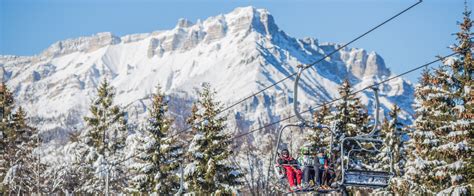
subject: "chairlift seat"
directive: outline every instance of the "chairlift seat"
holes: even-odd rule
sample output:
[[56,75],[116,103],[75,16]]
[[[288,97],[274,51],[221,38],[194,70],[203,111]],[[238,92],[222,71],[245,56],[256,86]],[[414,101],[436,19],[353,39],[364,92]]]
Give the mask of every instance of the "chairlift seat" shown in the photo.
[[344,182],[343,182],[345,186],[359,186],[366,187],[383,188],[388,186],[390,179],[392,176],[389,172],[377,171],[354,170],[347,170],[344,174]]
[[295,195],[302,194],[312,193],[325,194],[329,194],[334,192],[338,192],[341,190],[337,189],[321,189],[313,187],[311,188],[307,188],[307,189],[291,191],[286,193],[287,195],[290,194],[297,194]]
[[334,192],[338,192],[341,190],[332,188],[330,189],[316,189],[316,191],[320,194],[329,194]]
[[286,178],[286,173],[282,167],[283,166],[278,165],[275,165],[274,167],[275,173],[280,181],[281,180],[282,180]]

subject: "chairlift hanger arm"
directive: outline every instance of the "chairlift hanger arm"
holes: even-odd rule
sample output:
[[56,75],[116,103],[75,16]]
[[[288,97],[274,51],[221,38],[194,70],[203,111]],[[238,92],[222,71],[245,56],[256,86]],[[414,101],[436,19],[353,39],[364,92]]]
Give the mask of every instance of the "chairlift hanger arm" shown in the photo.
[[293,103],[294,101],[293,107],[295,114],[295,115],[299,120],[301,123],[306,124],[311,126],[312,123],[307,122],[301,115],[298,110],[298,106],[297,108],[298,102],[298,85],[303,69],[304,71],[304,66],[300,64],[300,65],[297,66],[298,70],[295,80],[294,87],[294,98]]
[[329,130],[331,134],[331,136],[330,151],[332,151],[333,141],[334,135],[336,134],[333,129],[326,125],[321,124],[317,124],[312,122],[307,121],[303,118],[298,110],[298,85],[302,72],[306,69],[305,66],[301,65],[301,64],[297,66],[298,70],[295,80],[294,87],[294,94],[293,107],[295,115],[299,120],[301,122],[301,126],[304,126],[312,128],[323,129]]
[[379,122],[379,110],[380,106],[379,99],[378,89],[377,87],[373,87],[375,102],[375,122],[374,126],[372,130],[369,134],[369,136],[373,136],[377,133],[379,129],[378,130]]
[[304,66],[300,64],[300,65],[297,66],[298,70],[295,80],[294,87],[294,96],[293,107],[295,115],[299,120],[301,122],[301,126],[307,126],[305,127],[315,128],[326,129],[330,131],[330,132],[334,134],[334,133],[329,126],[324,125],[320,124],[315,124],[311,122],[307,121],[302,117],[300,112],[298,110],[298,84],[301,77],[302,72],[305,70],[305,66]]

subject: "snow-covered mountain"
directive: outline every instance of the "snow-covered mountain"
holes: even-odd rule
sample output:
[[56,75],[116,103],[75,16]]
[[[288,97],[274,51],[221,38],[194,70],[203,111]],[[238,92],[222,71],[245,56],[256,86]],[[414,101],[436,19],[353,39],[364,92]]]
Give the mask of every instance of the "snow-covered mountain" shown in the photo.
[[[14,92],[17,102],[26,108],[35,126],[52,139],[74,129],[80,130],[83,125],[82,116],[87,114],[90,101],[95,95],[95,90],[102,78],[108,78],[117,89],[117,97],[116,102],[126,108],[130,122],[136,123],[146,112],[147,100],[143,98],[150,94],[159,83],[165,92],[174,95],[172,109],[176,116],[182,118],[189,110],[180,106],[188,106],[194,94],[194,89],[204,82],[209,82],[217,91],[217,98],[225,105],[229,105],[295,72],[296,65],[313,63],[341,45],[332,43],[320,43],[317,39],[311,38],[298,39],[288,35],[276,25],[274,18],[267,10],[250,7],[238,8],[227,14],[215,16],[202,21],[192,22],[181,18],[174,29],[118,37],[110,33],[99,33],[92,36],[66,40],[55,43],[38,55],[29,57],[9,56],[0,56],[0,74]],[[392,75],[380,55],[357,48],[345,48],[329,58],[304,71],[300,85],[300,97],[301,107],[307,107],[338,97],[337,89],[345,78],[349,78],[356,88],[361,88]],[[236,127],[235,131],[243,132],[288,115],[290,106],[293,101],[293,77],[234,108],[228,112],[230,123]],[[383,109],[387,110],[393,104],[399,104],[403,110],[402,115],[406,120],[410,121],[413,86],[405,80],[398,78],[381,86],[381,102]],[[372,92],[368,91],[358,95],[372,109]],[[257,133],[254,137],[258,140],[259,135],[264,133]]]

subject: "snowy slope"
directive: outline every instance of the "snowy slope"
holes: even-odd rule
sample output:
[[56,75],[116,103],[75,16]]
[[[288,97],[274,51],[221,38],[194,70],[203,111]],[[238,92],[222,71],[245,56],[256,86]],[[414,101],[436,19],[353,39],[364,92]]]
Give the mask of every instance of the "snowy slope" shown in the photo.
[[[167,93],[173,93],[189,105],[189,101],[194,94],[194,88],[199,87],[202,82],[209,82],[218,92],[217,98],[225,105],[229,105],[295,72],[297,64],[309,64],[336,49],[340,45],[331,43],[322,43],[312,38],[299,39],[291,37],[277,27],[273,17],[267,10],[250,7],[243,7],[226,14],[213,17],[194,23],[183,19],[179,20],[175,29],[117,37],[110,33],[101,33],[91,36],[57,42],[38,55],[29,57],[0,56],[0,63],[4,79],[15,94],[17,101],[27,109],[34,124],[50,139],[60,138],[66,132],[76,129],[80,130],[83,125],[82,116],[87,114],[88,106],[98,84],[104,78],[108,78],[117,89],[117,103],[128,108],[130,121],[134,123],[146,112],[147,101],[142,99],[152,92],[155,86],[159,83]],[[300,100],[302,107],[318,104],[325,100],[338,97],[337,88],[345,78],[349,78],[358,89],[393,75],[377,53],[355,48],[345,48],[333,56],[305,71],[300,84]],[[290,113],[289,106],[293,102],[293,77],[238,106],[228,113],[234,131],[246,131],[282,117]],[[383,109],[389,109],[394,102],[402,107],[404,118],[410,121],[413,86],[404,79],[396,79],[382,86],[381,99]],[[364,103],[372,106],[372,91],[359,94]],[[171,106],[177,116],[185,115],[188,110],[175,106]],[[182,103],[176,100],[171,103]]]

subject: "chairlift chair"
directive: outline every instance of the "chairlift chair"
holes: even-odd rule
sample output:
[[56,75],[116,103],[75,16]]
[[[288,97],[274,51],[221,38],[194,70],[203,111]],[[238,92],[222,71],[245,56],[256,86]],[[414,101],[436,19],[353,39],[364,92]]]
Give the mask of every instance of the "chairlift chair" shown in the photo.
[[[341,176],[342,176],[340,184],[346,187],[351,186],[363,187],[372,188],[382,188],[387,187],[393,174],[393,169],[390,163],[390,171],[382,171],[369,169],[351,168],[349,167],[349,163],[354,157],[354,152],[363,153],[367,153],[371,155],[375,155],[381,152],[378,146],[382,146],[384,141],[378,138],[379,107],[378,90],[374,87],[375,103],[376,107],[375,114],[375,123],[372,131],[368,134],[342,138],[340,142],[340,157],[342,166],[341,167]],[[368,149],[360,143],[369,143],[373,145],[373,149]],[[357,144],[356,146],[345,146],[344,143],[351,141]],[[392,156],[390,150],[389,151],[389,159],[391,162]],[[345,164],[344,158],[348,159]]]

